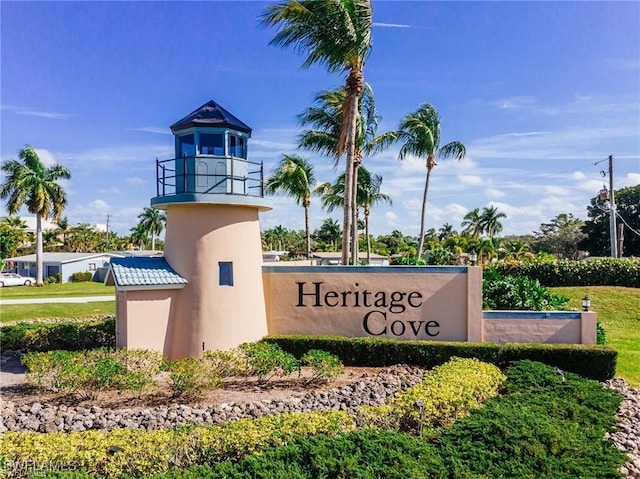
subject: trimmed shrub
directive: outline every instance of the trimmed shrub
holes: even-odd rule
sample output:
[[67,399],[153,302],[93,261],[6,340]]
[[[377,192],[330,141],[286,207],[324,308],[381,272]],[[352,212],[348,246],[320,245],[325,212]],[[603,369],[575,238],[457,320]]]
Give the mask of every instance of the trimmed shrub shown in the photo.
[[364,425],[405,430],[419,430],[425,425],[430,427],[447,426],[498,393],[498,388],[506,378],[496,366],[473,359],[452,358],[450,361],[431,370],[420,383],[399,394],[386,405],[360,408]]
[[268,380],[274,376],[286,376],[296,371],[299,371],[299,364],[295,357],[289,353],[282,350],[280,346],[274,343],[264,342],[258,342],[254,343],[244,343],[238,347],[246,355],[246,374],[257,376],[259,381],[263,381]]
[[169,372],[170,387],[175,397],[187,400],[192,400],[200,397],[205,393],[222,386],[222,379],[216,370],[211,367],[211,363],[199,359],[189,358],[184,358],[178,360],[168,361],[166,367]]
[[640,259],[604,258],[598,259],[581,261],[563,260],[537,262],[507,263],[498,264],[494,267],[501,275],[524,276],[537,280],[543,285],[549,287],[592,286],[619,286],[640,288]]
[[247,455],[261,452],[271,447],[281,447],[296,439],[322,434],[330,436],[354,430],[353,420],[344,411],[329,411],[306,414],[290,413],[262,417],[254,420],[246,419],[215,426],[200,426],[157,430],[150,432],[137,429],[92,430],[79,433],[67,433],[55,432],[46,434],[6,432],[0,435],[0,460],[9,471],[12,464],[30,464],[35,469],[43,469],[47,466],[67,471],[75,469],[94,472],[101,476],[120,477],[127,475],[138,477],[148,477],[155,473],[166,472],[174,468],[182,468],[231,460],[236,461]]
[[501,368],[516,360],[528,359],[537,361],[575,373],[587,378],[602,381],[613,378],[616,370],[617,354],[616,350],[607,346],[574,345],[558,344],[508,344],[418,341],[371,338],[350,338],[327,336],[268,336],[262,341],[278,344],[281,348],[297,357],[301,357],[309,349],[320,349],[338,356],[346,366],[370,366],[374,367],[389,366],[396,364],[409,364],[429,369],[445,363],[453,357],[476,358],[481,361],[491,363]]
[[329,353],[321,350],[313,349],[304,354],[300,360],[301,364],[306,365],[311,367],[313,371],[312,375],[307,381],[308,384],[315,383],[325,383],[341,375],[344,371],[344,367],[338,356]]
[[71,278],[72,282],[89,282],[92,280],[93,276],[93,272],[87,272],[76,272],[71,275]]
[[64,351],[30,352],[22,356],[22,362],[27,368],[26,378],[28,383],[36,387],[54,392],[77,393],[83,398],[96,398],[100,392],[112,389],[140,391],[146,387],[155,384],[154,377],[159,371],[162,358],[158,352],[142,350],[112,350],[100,348],[87,351],[77,352]]
[[44,351],[59,350],[67,350],[74,351],[104,347],[115,347],[115,320],[112,316],[98,321],[55,323],[22,323],[14,325],[0,327],[0,341],[3,350]]

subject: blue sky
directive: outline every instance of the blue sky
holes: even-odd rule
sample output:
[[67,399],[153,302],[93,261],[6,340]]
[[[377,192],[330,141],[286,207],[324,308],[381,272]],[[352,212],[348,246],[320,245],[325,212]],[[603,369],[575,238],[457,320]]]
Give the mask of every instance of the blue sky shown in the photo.
[[[586,205],[608,179],[601,176],[608,154],[614,155],[614,189],[640,184],[640,2],[418,2],[374,1],[373,49],[365,67],[365,80],[371,84],[382,121],[378,132],[394,129],[402,117],[427,101],[441,114],[443,142],[460,140],[468,147],[466,161],[440,161],[432,173],[426,228],[450,223],[458,230],[464,215],[475,207],[495,206],[506,215],[503,234],[529,234],[562,212],[586,219]],[[68,194],[67,215],[71,223],[104,224],[110,214],[112,229],[126,235],[155,193],[155,158],[173,158],[173,139],[168,126],[212,98],[254,129],[249,144],[250,160],[264,162],[268,173],[284,153],[296,153],[299,130],[295,117],[310,105],[317,91],[341,86],[345,75],[329,75],[320,66],[301,71],[302,54],[267,45],[275,30],[260,28],[258,18],[268,2],[22,2],[1,1],[1,159],[15,158],[25,143],[33,145],[46,163],[57,162],[69,167],[73,178],[63,183]],[[372,211],[371,232],[376,235],[398,230],[417,236],[426,168],[422,159],[397,160],[397,147],[364,161],[368,170],[383,176],[383,191],[393,198],[393,206],[379,206]],[[274,197],[274,210],[260,215],[262,230],[274,226],[303,229],[303,211],[290,199]],[[299,152],[314,162],[320,181],[333,180],[337,174],[330,159]],[[326,216],[317,198],[311,206],[312,228],[318,228]],[[7,213],[3,202],[0,215]]]

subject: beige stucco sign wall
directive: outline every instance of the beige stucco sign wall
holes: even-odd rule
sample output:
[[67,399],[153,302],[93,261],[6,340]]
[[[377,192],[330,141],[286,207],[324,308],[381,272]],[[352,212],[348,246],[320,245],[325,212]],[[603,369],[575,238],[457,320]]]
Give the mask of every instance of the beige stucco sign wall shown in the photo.
[[481,269],[477,267],[344,267],[263,266],[263,277],[269,334],[341,335],[351,337],[381,337],[403,339],[426,339],[446,341],[482,341],[482,294]]

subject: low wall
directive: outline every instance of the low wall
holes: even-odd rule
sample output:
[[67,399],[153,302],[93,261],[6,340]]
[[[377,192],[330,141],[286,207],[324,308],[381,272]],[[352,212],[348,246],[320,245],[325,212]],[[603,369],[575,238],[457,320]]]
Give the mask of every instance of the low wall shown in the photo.
[[378,337],[400,339],[509,343],[549,343],[596,344],[596,313],[590,312],[482,311],[482,270],[478,267],[456,266],[429,266],[425,267],[395,266],[385,267],[295,266],[279,264],[262,266],[268,333],[272,335],[332,335],[350,337]]
[[483,316],[483,338],[485,342],[506,343],[557,343],[596,344],[596,312],[577,312],[555,311],[540,312],[528,311],[484,311]]

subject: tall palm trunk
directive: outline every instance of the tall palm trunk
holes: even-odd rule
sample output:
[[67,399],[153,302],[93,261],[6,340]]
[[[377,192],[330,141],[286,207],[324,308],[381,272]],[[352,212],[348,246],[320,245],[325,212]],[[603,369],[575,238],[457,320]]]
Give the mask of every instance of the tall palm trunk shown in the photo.
[[[340,138],[338,145],[345,145],[346,154],[345,181],[343,223],[342,252],[342,264],[347,265],[351,257],[350,250],[350,242],[352,231],[352,225],[351,221],[353,213],[353,205],[355,201],[355,191],[353,187],[353,183],[355,158],[355,142],[358,112],[359,95],[362,91],[364,84],[363,75],[361,69],[352,69],[347,79],[345,87],[347,93],[346,95],[343,122],[346,118],[347,124],[346,129],[343,129],[344,138]],[[339,146],[338,153],[344,150]]]
[[360,153],[356,151],[354,154],[354,168],[352,182],[352,194],[353,198],[352,205],[352,236],[351,240],[352,246],[352,256],[354,265],[358,264],[359,249],[358,210],[357,194],[358,190],[358,171],[361,161],[362,161]]
[[42,216],[39,212],[36,215],[36,285],[43,285],[43,245],[42,222]]
[[366,239],[367,251],[367,265],[370,265],[371,245],[369,231],[369,223],[370,207],[366,204],[364,208],[365,228]]
[[311,259],[311,246],[310,231],[309,210],[310,204],[310,200],[307,196],[303,201],[305,219],[306,249],[306,253],[307,259]]
[[427,162],[427,172],[424,192],[422,205],[422,209],[421,222],[419,243],[418,254],[418,258],[422,258],[424,243],[425,227],[425,223],[427,203],[427,199],[430,177],[431,171],[435,165],[435,161],[433,155],[429,155]]

